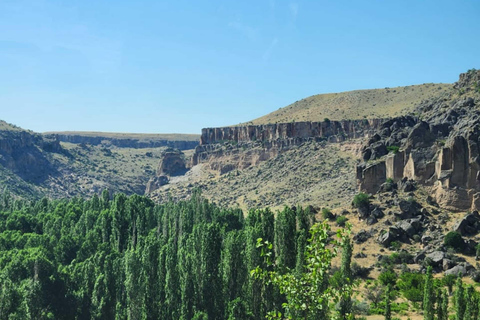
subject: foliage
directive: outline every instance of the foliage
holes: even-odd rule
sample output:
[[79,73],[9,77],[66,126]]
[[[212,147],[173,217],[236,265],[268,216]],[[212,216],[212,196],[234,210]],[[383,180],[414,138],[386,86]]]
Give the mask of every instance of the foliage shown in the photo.
[[398,288],[405,298],[413,302],[419,302],[423,301],[424,293],[424,284],[425,280],[423,275],[419,273],[414,273],[406,272],[401,275],[399,280],[397,284]]
[[465,311],[466,307],[466,303],[465,299],[463,282],[460,276],[457,280],[456,283],[456,289],[454,298],[455,304],[455,311],[456,319],[459,320],[463,320],[464,318]]
[[346,223],[349,220],[344,216],[338,216],[336,220],[336,224],[341,227],[344,227]]
[[362,192],[355,195],[355,196],[353,200],[353,206],[359,209],[364,208],[368,208],[370,203],[370,200],[368,195]]
[[396,273],[393,270],[389,269],[388,269],[382,272],[381,272],[378,278],[379,281],[385,286],[389,285],[389,284],[393,286],[395,285],[398,277]]
[[435,300],[433,284],[432,268],[430,265],[427,269],[427,272],[425,277],[424,288],[423,303],[424,315],[424,319],[427,320],[433,320],[434,318],[434,308]]
[[387,151],[391,152],[395,154],[398,152],[400,147],[399,146],[391,145],[392,146],[387,146]]
[[311,236],[305,250],[304,273],[300,276],[290,270],[282,273],[272,258],[272,244],[259,238],[257,246],[261,249],[267,265],[266,269],[258,267],[250,272],[255,279],[260,279],[277,287],[286,299],[284,305],[285,315],[277,310],[268,313],[267,318],[272,319],[311,319],[328,318],[333,311],[335,304],[345,297],[350,297],[352,292],[352,284],[346,283],[339,289],[328,287],[328,272],[330,268],[332,259],[336,256],[339,247],[343,247],[348,239],[349,230],[338,230],[336,240],[330,239],[329,232],[330,228],[325,221],[312,226],[310,232]]
[[334,215],[333,214],[329,208],[322,208],[321,214],[323,218],[323,219],[328,220],[332,220],[334,219]]
[[448,247],[450,247],[456,250],[460,250],[463,248],[464,242],[464,241],[461,234],[457,232],[453,231],[449,231],[445,236],[444,240],[444,244]]

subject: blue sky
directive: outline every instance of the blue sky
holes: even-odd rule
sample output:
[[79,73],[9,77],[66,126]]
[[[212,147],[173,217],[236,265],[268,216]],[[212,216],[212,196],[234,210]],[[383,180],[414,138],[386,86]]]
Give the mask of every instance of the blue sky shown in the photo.
[[313,94],[437,82],[451,83],[457,80],[458,74],[472,68],[480,68],[480,44],[478,30],[480,1],[290,1],[268,0],[244,1],[137,1],[65,0],[61,1],[33,0],[0,0],[0,119],[38,132],[68,130],[159,133],[199,133],[202,127],[223,126],[251,120]]

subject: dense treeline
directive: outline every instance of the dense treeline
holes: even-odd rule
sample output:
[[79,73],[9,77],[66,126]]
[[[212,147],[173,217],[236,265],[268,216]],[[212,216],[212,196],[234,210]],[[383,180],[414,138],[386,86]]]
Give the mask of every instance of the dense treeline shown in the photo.
[[195,195],[189,201],[156,205],[148,198],[135,195],[128,197],[119,193],[111,199],[106,191],[101,196],[90,199],[51,200],[43,199],[37,202],[13,201],[5,192],[0,202],[0,319],[220,319],[263,319],[269,310],[281,310],[286,298],[274,287],[249,274],[257,266],[269,271],[274,267],[266,263],[257,247],[257,239],[261,238],[273,244],[272,257],[280,268],[301,271],[307,235],[315,217],[308,210],[286,208],[275,216],[269,209],[252,211],[245,216],[240,209],[222,209]]

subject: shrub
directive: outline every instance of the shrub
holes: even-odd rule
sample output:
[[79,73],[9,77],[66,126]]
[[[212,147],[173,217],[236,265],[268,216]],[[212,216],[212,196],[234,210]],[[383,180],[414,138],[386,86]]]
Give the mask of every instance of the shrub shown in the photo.
[[399,146],[391,145],[392,146],[387,146],[387,150],[390,152],[391,152],[395,154],[398,152],[400,147]]
[[327,208],[323,208],[321,213],[323,218],[326,220],[333,220],[334,216],[330,209]]
[[379,275],[378,279],[384,286],[388,286],[386,285],[391,284],[393,287],[396,283],[396,281],[398,277],[396,273],[392,270],[391,269],[389,270],[384,271]]
[[394,250],[396,251],[400,249],[401,247],[401,243],[397,241],[393,241],[390,243],[390,247]]
[[444,239],[444,244],[448,247],[449,247],[453,248],[457,250],[461,250],[462,249],[464,245],[464,241],[460,233],[453,231],[449,231],[451,232],[447,233]]
[[409,301],[419,302],[423,301],[424,285],[424,275],[419,273],[412,273],[408,272],[401,275],[397,285],[400,290],[406,299],[411,300]]
[[351,265],[352,278],[363,278],[363,279],[367,278],[370,272],[370,270],[369,268],[360,266],[358,263],[354,262]]
[[346,222],[348,219],[344,216],[339,216],[336,220],[336,222],[338,226],[343,227],[345,226]]
[[356,195],[355,196],[353,200],[353,206],[360,209],[361,208],[368,208],[370,202],[369,198],[367,194],[361,192]]

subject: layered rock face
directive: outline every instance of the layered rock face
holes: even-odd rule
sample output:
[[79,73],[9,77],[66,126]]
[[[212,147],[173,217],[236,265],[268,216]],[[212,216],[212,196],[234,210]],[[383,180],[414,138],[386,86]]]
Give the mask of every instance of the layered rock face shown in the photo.
[[472,70],[461,75],[453,90],[430,101],[423,102],[417,109],[416,113],[421,118],[411,116],[395,118],[385,122],[377,132],[367,143],[362,152],[364,162],[357,167],[357,178],[361,190],[371,193],[377,192],[381,184],[388,179],[394,180],[409,179],[430,187],[438,203],[444,207],[454,210],[474,210],[480,208],[480,71]]
[[184,150],[194,149],[199,143],[198,141],[178,140],[150,139],[121,138],[117,138],[102,136],[95,136],[76,134],[65,134],[55,133],[54,135],[56,139],[62,142],[67,142],[77,144],[81,144],[81,143],[93,145],[111,145],[122,148],[150,148],[167,147]]
[[202,134],[200,140],[200,145],[219,143],[227,141],[242,142],[265,141],[270,141],[290,139],[299,139],[322,138],[331,142],[340,142],[349,139],[363,137],[378,128],[383,121],[382,119],[373,119],[371,120],[353,120],[335,121],[313,122],[298,122],[250,126],[231,127],[209,128],[202,129]]
[[208,163],[211,169],[216,170],[223,174],[235,169],[244,169],[277,156],[280,152],[290,149],[308,141],[342,142],[346,140],[368,136],[381,126],[383,119],[374,119],[372,120],[356,120],[313,122],[297,122],[252,126],[232,127],[210,128],[202,129],[202,133],[199,146],[197,146],[190,162],[191,167],[200,163]]

